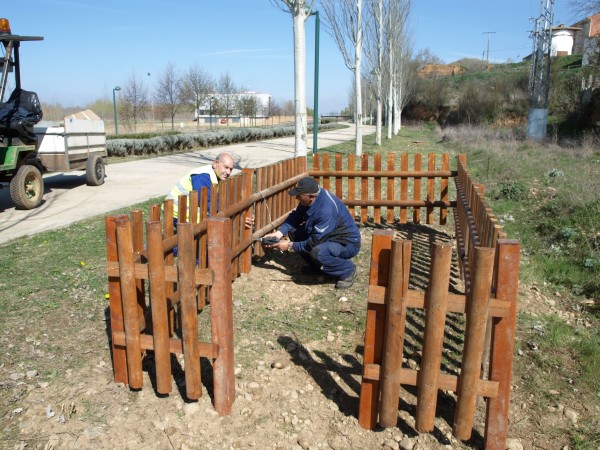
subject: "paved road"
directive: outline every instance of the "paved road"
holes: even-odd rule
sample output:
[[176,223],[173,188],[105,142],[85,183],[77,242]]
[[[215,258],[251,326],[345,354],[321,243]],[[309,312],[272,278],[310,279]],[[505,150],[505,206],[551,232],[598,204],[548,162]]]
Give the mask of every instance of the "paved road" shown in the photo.
[[[86,185],[84,172],[77,171],[64,174],[48,174],[44,176],[45,188],[44,201],[41,206],[33,210],[16,210],[11,202],[8,188],[0,189],[0,245],[18,238],[65,226],[81,220],[145,201],[151,198],[166,195],[177,180],[189,169],[212,162],[217,154],[223,151],[228,151],[239,157],[236,162],[236,171],[246,167],[260,167],[282,160],[292,158],[294,153],[294,137],[253,142],[149,159],[106,165],[107,181],[100,187],[91,187]],[[354,139],[354,127],[319,133],[318,145],[319,149]],[[375,133],[375,126],[363,126],[363,134]],[[312,135],[309,135],[308,143],[312,147]]]

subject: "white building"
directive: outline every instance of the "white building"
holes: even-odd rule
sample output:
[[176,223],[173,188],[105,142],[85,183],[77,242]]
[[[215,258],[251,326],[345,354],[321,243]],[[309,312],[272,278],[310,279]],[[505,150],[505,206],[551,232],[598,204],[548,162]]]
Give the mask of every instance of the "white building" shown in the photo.
[[553,27],[551,31],[552,35],[551,46],[551,56],[565,56],[573,54],[573,48],[575,40],[575,35],[582,29],[574,26],[568,27],[561,23],[558,27]]
[[201,105],[199,109],[195,112],[195,119],[207,124],[221,120],[228,120],[233,123],[238,123],[246,118],[268,118],[271,114],[271,95],[266,93],[259,93],[252,91],[246,91],[229,95],[216,93],[210,95],[206,104]]

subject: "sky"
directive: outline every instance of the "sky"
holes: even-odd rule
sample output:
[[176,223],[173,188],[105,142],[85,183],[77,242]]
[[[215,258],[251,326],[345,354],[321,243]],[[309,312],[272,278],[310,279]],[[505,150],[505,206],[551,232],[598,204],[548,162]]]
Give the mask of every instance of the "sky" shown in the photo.
[[[228,72],[237,86],[253,91],[270,94],[280,104],[294,98],[293,29],[291,15],[276,8],[267,0],[5,0],[0,9],[0,16],[9,19],[13,34],[44,37],[43,41],[23,42],[20,47],[22,88],[37,92],[41,102],[82,107],[99,99],[112,100],[113,87],[125,84],[135,74],[150,92],[168,65],[172,63],[177,71],[184,72],[195,64],[215,78]],[[413,0],[410,21],[410,32],[415,50],[427,49],[448,64],[462,58],[486,58],[489,38],[489,62],[519,61],[532,52],[533,18],[541,16],[541,0]],[[319,59],[319,112],[324,115],[337,113],[347,106],[353,78],[324,24],[325,18],[321,12]],[[312,16],[306,23],[307,105],[313,107],[315,36],[315,20]],[[574,23],[577,18],[567,0],[554,0],[554,25]]]

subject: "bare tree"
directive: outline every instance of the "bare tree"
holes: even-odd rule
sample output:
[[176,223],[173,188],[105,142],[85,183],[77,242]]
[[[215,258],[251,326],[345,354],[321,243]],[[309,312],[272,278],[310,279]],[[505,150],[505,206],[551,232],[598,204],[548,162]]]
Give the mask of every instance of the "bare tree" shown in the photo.
[[139,121],[144,119],[149,107],[148,95],[142,79],[137,77],[135,73],[132,73],[122,90],[121,100],[119,104],[119,115],[122,121],[127,124],[132,131],[136,133],[136,126]]
[[229,73],[225,73],[220,76],[216,87],[218,95],[217,111],[219,115],[224,116],[227,120],[227,126],[229,126],[229,118],[236,112],[237,102],[238,90]]
[[326,28],[329,33],[334,39],[343,57],[345,64],[354,74],[355,96],[356,94],[355,125],[356,129],[355,136],[355,154],[358,156],[362,155],[362,108],[361,67],[361,61],[363,34],[362,15],[362,0],[320,0],[326,17]]
[[384,0],[368,0],[367,7],[367,17],[365,29],[365,37],[364,48],[367,64],[366,77],[370,83],[371,89],[376,100],[376,145],[381,145],[382,119],[382,101],[383,61],[384,49],[383,45],[384,33],[383,21],[384,5]]
[[411,0],[389,0],[387,3],[387,9],[384,13],[387,19],[385,22],[385,50],[387,57],[385,61],[387,76],[387,138],[391,139],[393,130],[396,135],[399,129],[399,116],[402,107],[400,102],[403,97],[403,83],[407,82],[406,77],[410,75],[406,67],[410,59],[410,46],[408,41],[406,24],[411,4]]
[[271,0],[272,5],[291,14],[293,22],[294,44],[294,92],[295,114],[295,144],[294,157],[306,156],[307,152],[307,125],[306,102],[306,58],[305,35],[305,23],[311,12],[315,0]]
[[174,130],[174,118],[176,114],[185,109],[187,103],[182,81],[175,68],[175,64],[169,63],[163,73],[160,75],[156,89],[155,96],[156,102],[165,108],[171,120],[171,129]]
[[[211,75],[206,72],[196,64],[188,69],[182,80],[183,84],[184,95],[187,103],[193,108],[193,111],[199,111],[202,106],[209,104],[209,98],[214,91],[214,81]],[[198,126],[200,122],[198,119]]]
[[591,16],[600,13],[600,0],[570,0],[569,4],[573,9],[574,13],[574,17],[581,18],[582,13],[585,16]]

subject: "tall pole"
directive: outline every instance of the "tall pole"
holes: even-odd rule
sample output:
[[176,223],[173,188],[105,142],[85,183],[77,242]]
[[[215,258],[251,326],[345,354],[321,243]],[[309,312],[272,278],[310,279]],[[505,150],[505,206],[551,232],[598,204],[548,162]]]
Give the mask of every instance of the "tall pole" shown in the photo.
[[487,52],[486,61],[489,66],[489,59],[490,41],[490,36],[491,34],[495,34],[495,32],[483,32],[483,34],[487,34],[488,35],[487,42]]
[[115,134],[119,135],[118,134],[118,123],[117,116],[116,101],[116,97],[115,92],[121,90],[120,86],[117,86],[113,88],[113,102],[114,114]]
[[319,118],[318,111],[318,97],[319,75],[319,41],[320,21],[319,12],[315,11],[311,14],[316,16],[315,29],[315,59],[314,82],[314,96],[313,129],[313,154],[317,153],[318,127]]
[[211,132],[212,130],[212,103],[213,97],[210,97],[209,100],[209,128]]
[[553,8],[554,0],[541,0],[541,15],[536,21],[536,28],[533,34],[534,42],[530,74],[530,104],[527,134],[528,138],[540,141],[546,139],[548,107],[549,87],[550,83],[551,43],[552,38],[551,33],[553,18]]

